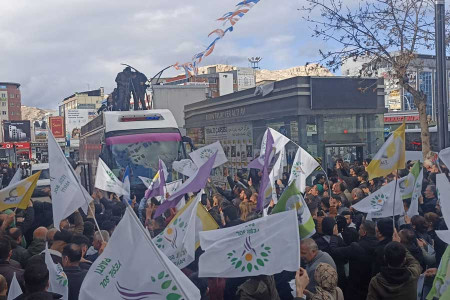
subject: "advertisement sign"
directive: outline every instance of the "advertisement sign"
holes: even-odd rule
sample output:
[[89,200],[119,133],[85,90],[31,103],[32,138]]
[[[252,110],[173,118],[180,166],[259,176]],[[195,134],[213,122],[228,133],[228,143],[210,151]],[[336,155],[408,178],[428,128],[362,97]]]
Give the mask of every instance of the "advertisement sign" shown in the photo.
[[91,120],[95,118],[96,114],[96,110],[84,109],[73,109],[67,111],[66,120],[66,134],[67,140],[71,148],[72,147],[79,147],[79,139],[81,131],[81,127],[88,123]]
[[49,123],[50,129],[55,138],[63,138],[65,137],[64,122],[64,117],[60,116],[56,116],[52,117],[49,117]]
[[34,128],[34,140],[37,142],[43,142],[47,141],[47,122],[45,121],[35,121],[33,122]]
[[238,68],[237,71],[237,75],[238,91],[244,90],[246,89],[253,88],[256,86],[255,79],[255,70],[252,68]]
[[3,121],[3,130],[4,142],[27,142],[31,141],[31,137],[30,122],[29,120],[24,120],[22,121]]

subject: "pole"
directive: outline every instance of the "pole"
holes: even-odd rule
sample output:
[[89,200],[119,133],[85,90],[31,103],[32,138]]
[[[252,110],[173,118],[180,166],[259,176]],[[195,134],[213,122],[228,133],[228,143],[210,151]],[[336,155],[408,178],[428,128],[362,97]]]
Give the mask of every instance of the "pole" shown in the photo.
[[397,168],[395,179],[394,197],[393,202],[393,229],[395,230],[396,226],[395,228],[395,207],[396,197],[396,193],[398,182],[398,170]]
[[445,0],[435,0],[435,34],[436,38],[435,43],[436,47],[436,70],[437,78],[436,83],[437,109],[438,107],[437,115],[439,138],[439,147],[441,150],[449,147],[448,126],[448,100],[446,80],[447,80],[446,71],[446,55],[445,32]]

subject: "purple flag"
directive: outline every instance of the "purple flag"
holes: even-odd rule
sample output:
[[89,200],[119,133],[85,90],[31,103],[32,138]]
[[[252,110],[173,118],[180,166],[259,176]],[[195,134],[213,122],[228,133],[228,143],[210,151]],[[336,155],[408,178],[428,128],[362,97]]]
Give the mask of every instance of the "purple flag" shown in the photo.
[[[152,197],[160,196],[164,196],[164,188],[166,183],[165,180],[165,174],[166,168],[164,163],[160,158],[159,160],[159,164],[158,169],[159,175],[157,181],[156,180],[152,181],[151,185],[150,186],[147,190],[145,194],[145,198],[148,199]],[[159,181],[159,186],[158,184]]]
[[257,210],[259,211],[263,210],[264,207],[265,191],[267,187],[270,182],[268,169],[269,167],[271,155],[273,149],[273,145],[274,141],[271,133],[269,129],[267,129],[267,138],[265,151],[264,160],[263,173],[260,185],[257,202]]
[[210,175],[212,169],[216,158],[217,152],[209,158],[203,165],[199,167],[195,174],[187,179],[172,195],[159,206],[154,215],[154,219],[155,218],[161,215],[168,209],[176,206],[181,199],[184,195],[190,192],[195,192],[200,190],[204,188]]

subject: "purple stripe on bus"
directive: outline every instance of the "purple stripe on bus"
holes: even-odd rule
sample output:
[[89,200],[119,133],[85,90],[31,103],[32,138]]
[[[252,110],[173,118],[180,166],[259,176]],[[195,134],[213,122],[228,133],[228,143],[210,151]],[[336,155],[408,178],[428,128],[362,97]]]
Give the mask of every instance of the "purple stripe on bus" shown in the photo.
[[154,142],[177,141],[181,141],[181,135],[178,133],[147,133],[143,134],[139,134],[129,135],[110,137],[106,139],[106,145],[125,144],[130,144],[140,142]]

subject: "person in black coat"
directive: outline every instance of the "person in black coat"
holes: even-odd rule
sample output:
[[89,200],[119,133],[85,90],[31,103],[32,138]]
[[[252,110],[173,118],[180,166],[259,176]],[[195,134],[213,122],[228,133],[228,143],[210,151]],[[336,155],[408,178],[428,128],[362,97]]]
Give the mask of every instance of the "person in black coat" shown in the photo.
[[372,266],[372,275],[374,276],[379,273],[382,267],[387,265],[385,261],[384,254],[384,250],[385,246],[391,242],[394,231],[393,228],[392,219],[387,217],[388,218],[383,218],[379,219],[376,223],[376,237],[378,241],[375,251],[374,255],[375,255]]
[[49,272],[46,264],[40,261],[36,261],[27,265],[24,273],[25,285],[25,289],[23,294],[15,298],[15,300],[41,299],[61,299],[63,295],[52,293],[47,291],[49,284]]
[[62,259],[63,269],[68,279],[68,285],[69,291],[68,300],[78,300],[80,289],[83,281],[88,271],[80,269],[80,261],[82,257],[82,250],[80,246],[72,243],[66,245],[63,250],[62,255]]
[[371,263],[373,259],[375,248],[378,242],[375,236],[375,223],[371,221],[365,221],[360,225],[359,234],[360,238],[358,242],[352,242],[349,246],[339,247],[335,240],[330,241],[330,253],[338,260],[349,260],[349,272],[348,283],[345,292],[345,299],[356,300],[365,300],[367,295],[369,282],[370,282],[372,272],[371,267]]
[[341,259],[333,256],[331,249],[333,243],[334,247],[344,247],[345,244],[342,238],[339,234],[336,222],[334,218],[330,217],[325,217],[322,221],[322,229],[323,235],[320,236],[314,239],[317,245],[319,250],[326,252],[332,257],[336,265],[336,269],[338,274],[338,286],[342,289],[344,289],[346,284],[345,265],[347,263],[347,259]]

